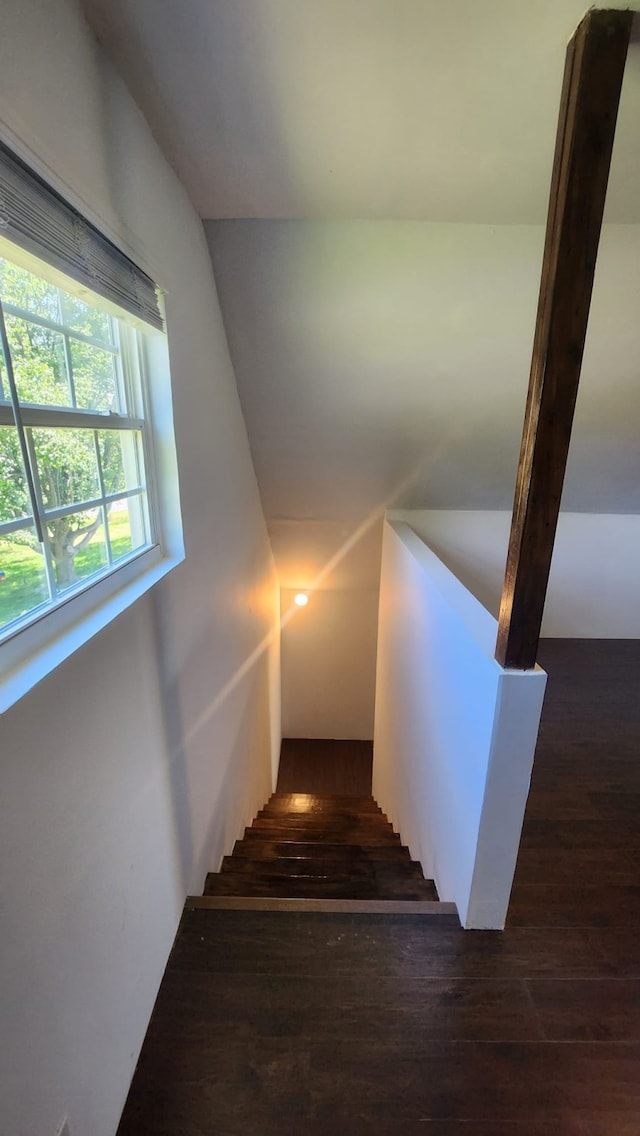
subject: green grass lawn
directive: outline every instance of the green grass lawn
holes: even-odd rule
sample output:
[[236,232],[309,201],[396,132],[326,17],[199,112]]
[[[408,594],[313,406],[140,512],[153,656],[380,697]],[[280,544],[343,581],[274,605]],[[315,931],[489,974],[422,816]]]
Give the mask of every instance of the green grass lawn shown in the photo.
[[[42,555],[29,547],[14,542],[9,538],[1,538],[0,543],[0,569],[5,575],[0,580],[0,627],[25,614],[49,599]],[[88,546],[77,555],[75,562],[76,571],[79,578],[85,578],[100,570],[104,566],[105,549],[102,529],[99,529]],[[129,517],[127,511],[111,515],[110,526],[112,553],[114,560],[131,550],[131,539]]]

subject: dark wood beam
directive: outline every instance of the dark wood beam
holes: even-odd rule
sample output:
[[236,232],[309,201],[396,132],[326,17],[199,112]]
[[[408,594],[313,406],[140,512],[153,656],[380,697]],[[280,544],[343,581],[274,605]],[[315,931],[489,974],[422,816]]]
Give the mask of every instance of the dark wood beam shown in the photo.
[[633,16],[632,11],[594,10],[585,16],[568,45],[553,166],[538,311],[506,569],[500,609],[496,659],[504,668],[529,669],[535,664],[579,380],[621,88]]

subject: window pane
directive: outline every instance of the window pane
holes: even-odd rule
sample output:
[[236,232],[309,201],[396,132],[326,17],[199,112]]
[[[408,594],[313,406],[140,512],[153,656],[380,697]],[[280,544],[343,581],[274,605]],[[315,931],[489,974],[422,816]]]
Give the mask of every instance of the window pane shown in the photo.
[[117,560],[144,546],[149,543],[146,525],[144,503],[141,495],[110,503],[108,510],[108,520],[109,534],[113,561]]
[[6,313],[5,318],[18,395],[21,401],[67,407],[71,405],[70,389],[68,380],[63,335]]
[[35,451],[44,507],[49,510],[98,498],[100,492],[94,432],[90,430],[35,428],[31,432]]
[[1,350],[0,351],[0,401],[10,401],[10,393],[5,371],[4,366],[4,362]]
[[140,431],[127,431],[105,430],[97,432],[105,493],[109,495],[125,490],[136,488],[144,484],[144,478],[140,460],[141,446]]
[[63,591],[101,570],[108,562],[104,530],[102,508],[83,511],[47,522],[47,536],[58,590]]
[[27,614],[48,601],[49,597],[43,555],[33,525],[4,536],[0,536],[0,629],[15,620]]
[[112,341],[111,321],[108,314],[59,289],[62,318],[62,323],[69,328],[111,345]]
[[113,353],[109,352],[77,340],[70,339],[70,347],[76,403],[79,408],[103,411],[120,411]]
[[35,276],[26,270],[0,258],[0,295],[4,301],[55,322],[60,322],[60,310],[58,290],[55,286]]
[[0,427],[0,523],[31,515],[31,508],[17,431],[14,427]]

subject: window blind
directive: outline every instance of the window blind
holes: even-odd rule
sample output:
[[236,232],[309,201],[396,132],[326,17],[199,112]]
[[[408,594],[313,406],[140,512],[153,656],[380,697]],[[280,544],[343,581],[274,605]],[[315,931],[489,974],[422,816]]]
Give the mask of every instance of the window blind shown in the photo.
[[164,329],[154,282],[96,228],[6,147],[0,142],[0,232],[8,239],[109,301],[159,330]]

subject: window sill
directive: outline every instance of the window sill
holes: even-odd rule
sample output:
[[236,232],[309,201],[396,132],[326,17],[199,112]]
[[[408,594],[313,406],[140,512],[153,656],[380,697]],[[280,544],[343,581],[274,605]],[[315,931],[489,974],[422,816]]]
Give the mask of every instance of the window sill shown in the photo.
[[31,625],[0,646],[0,714],[6,711],[70,656],[167,575],[184,559],[184,554],[165,556],[157,546],[148,551],[137,561],[130,561],[123,569],[90,587],[61,608],[49,613],[36,623]]

